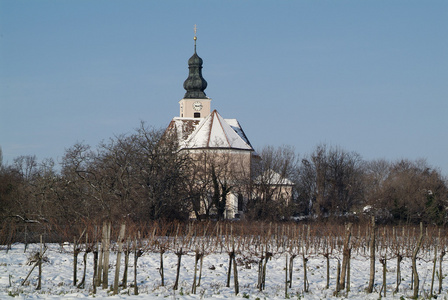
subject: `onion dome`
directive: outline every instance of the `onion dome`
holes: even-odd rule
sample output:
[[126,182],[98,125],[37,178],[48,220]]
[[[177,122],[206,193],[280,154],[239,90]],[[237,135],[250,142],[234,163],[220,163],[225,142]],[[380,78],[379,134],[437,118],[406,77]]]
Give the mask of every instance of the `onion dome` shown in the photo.
[[195,43],[194,48],[194,53],[192,57],[188,60],[189,70],[189,74],[183,85],[183,86],[186,91],[184,99],[207,99],[206,95],[204,92],[207,86],[207,82],[202,76],[202,68],[203,60],[197,55],[196,50],[196,41],[197,39],[195,35],[194,39]]

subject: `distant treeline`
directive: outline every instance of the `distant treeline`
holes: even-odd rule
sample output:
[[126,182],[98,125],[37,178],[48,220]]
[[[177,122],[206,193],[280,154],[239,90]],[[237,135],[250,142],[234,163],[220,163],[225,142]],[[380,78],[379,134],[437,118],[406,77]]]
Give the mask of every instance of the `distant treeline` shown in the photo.
[[[198,163],[198,155],[194,157],[185,151],[179,151],[175,138],[163,137],[163,131],[150,129],[143,125],[133,133],[114,137],[94,148],[80,142],[67,149],[58,165],[51,159],[38,160],[35,156],[19,156],[9,165],[2,164],[0,151],[0,225],[12,222],[50,222],[60,224],[72,224],[88,220],[128,220],[135,222],[154,220],[187,220],[192,217],[200,219],[225,219],[223,210],[231,193],[242,195],[244,200],[238,210],[245,212],[240,217],[246,220],[280,221],[297,220],[351,221],[368,220],[373,215],[379,223],[445,225],[448,219],[448,183],[438,169],[430,166],[423,160],[403,160],[393,161],[380,160],[366,161],[359,154],[323,144],[316,146],[312,154],[300,155],[289,147],[266,147],[257,152],[261,159],[255,159],[249,175],[234,174],[225,163],[215,163],[204,155],[205,163]],[[286,197],[281,191],[284,178],[293,182],[292,193]],[[281,176],[259,177],[272,171]]]

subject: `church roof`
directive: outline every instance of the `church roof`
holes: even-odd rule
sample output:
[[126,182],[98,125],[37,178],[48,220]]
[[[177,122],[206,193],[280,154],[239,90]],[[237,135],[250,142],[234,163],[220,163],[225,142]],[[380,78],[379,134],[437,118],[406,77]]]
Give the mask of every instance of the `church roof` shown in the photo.
[[231,149],[254,151],[254,150],[241,127],[239,123],[236,119],[225,119],[215,110],[205,118],[201,119],[187,118],[174,118],[169,127],[176,130],[176,134],[178,138],[181,149],[204,149],[208,148]]

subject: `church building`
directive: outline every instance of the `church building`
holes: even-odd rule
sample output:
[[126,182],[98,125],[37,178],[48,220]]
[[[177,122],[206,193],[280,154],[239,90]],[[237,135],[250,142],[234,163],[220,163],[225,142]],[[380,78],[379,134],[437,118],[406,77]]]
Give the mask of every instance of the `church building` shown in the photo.
[[196,194],[192,207],[192,217],[211,216],[216,215],[221,218],[230,219],[237,217],[242,213],[245,200],[248,196],[248,189],[246,184],[250,184],[252,163],[258,157],[237,119],[224,119],[217,110],[212,110],[212,99],[206,96],[204,91],[208,85],[202,74],[203,61],[196,52],[196,35],[194,41],[194,53],[188,61],[189,74],[183,85],[186,92],[183,98],[179,102],[180,108],[178,117],[174,117],[167,128],[167,132],[175,135],[178,141],[180,151],[188,151],[194,158],[197,169],[192,174],[195,178],[195,185],[192,194]]

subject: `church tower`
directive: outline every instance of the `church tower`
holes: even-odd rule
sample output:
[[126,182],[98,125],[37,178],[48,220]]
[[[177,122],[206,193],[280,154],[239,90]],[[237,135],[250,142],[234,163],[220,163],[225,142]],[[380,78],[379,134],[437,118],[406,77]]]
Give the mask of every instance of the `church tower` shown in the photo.
[[210,114],[210,105],[211,99],[207,97],[204,91],[207,86],[207,82],[202,76],[202,68],[203,60],[197,55],[196,48],[196,43],[197,39],[196,34],[196,27],[195,25],[194,48],[194,55],[188,60],[189,70],[189,74],[183,85],[186,92],[183,99],[179,101],[180,107],[180,118],[204,118]]

